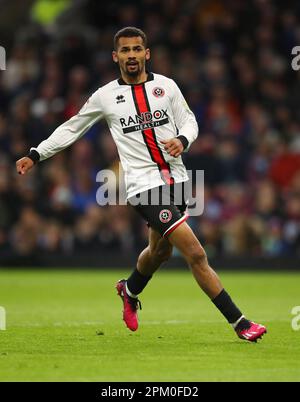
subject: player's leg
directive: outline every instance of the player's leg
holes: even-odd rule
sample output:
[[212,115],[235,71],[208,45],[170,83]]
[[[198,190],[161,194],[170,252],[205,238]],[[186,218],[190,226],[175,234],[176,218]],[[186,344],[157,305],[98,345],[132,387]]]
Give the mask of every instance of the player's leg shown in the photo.
[[163,238],[156,230],[150,227],[149,230],[149,244],[141,253],[138,258],[137,266],[137,270],[143,275],[147,276],[151,276],[161,265],[163,263],[169,259],[172,255],[173,247],[167,238]]
[[149,245],[143,250],[138,259],[137,263],[137,267],[131,274],[127,280],[124,279],[118,282],[117,287],[118,294],[122,297],[124,307],[123,314],[123,318],[128,328],[134,331],[138,328],[138,323],[137,310],[140,305],[138,298],[138,296],[146,286],[154,273],[162,264],[164,262],[168,260],[172,254],[173,247],[168,240],[162,237],[157,231],[150,227],[149,230]]
[[219,278],[215,272],[209,265],[205,251],[197,238],[187,223],[184,222],[174,230],[168,237],[170,243],[178,249],[187,261],[198,284],[209,297],[231,325],[233,326],[240,338],[255,341],[262,336],[266,331],[265,327],[247,320],[242,314],[223,287]]
[[152,277],[153,273],[165,262],[171,257],[172,253],[173,247],[167,239],[162,237],[159,232],[154,229],[150,227],[149,230],[149,244],[141,253],[138,258],[137,264],[137,268],[133,271],[129,277],[126,282],[126,286],[127,294],[133,297],[137,297],[143,290],[146,286],[149,281]]
[[169,235],[169,241],[176,247],[186,260],[189,265],[194,276],[198,284],[207,295],[212,299],[218,296],[223,289],[223,287],[219,278],[215,271],[209,266],[205,251],[189,226],[185,221],[180,226]]

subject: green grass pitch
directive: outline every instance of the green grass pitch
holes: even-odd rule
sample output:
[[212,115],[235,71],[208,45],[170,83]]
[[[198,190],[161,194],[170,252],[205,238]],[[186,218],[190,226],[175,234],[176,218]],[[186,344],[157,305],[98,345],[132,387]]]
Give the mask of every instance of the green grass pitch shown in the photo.
[[7,321],[7,331],[0,331],[0,381],[179,381],[300,381],[300,332],[292,329],[292,308],[300,304],[300,273],[245,273],[221,272],[220,276],[226,289],[249,318],[268,326],[268,334],[255,345],[238,339],[231,328],[196,284],[188,270],[176,271],[162,269],[154,277],[143,293],[141,299],[143,309],[140,313],[140,329],[134,333],[127,330],[121,318],[121,300],[117,297],[114,287],[116,281],[131,271],[43,270],[0,270],[0,305],[6,309]]

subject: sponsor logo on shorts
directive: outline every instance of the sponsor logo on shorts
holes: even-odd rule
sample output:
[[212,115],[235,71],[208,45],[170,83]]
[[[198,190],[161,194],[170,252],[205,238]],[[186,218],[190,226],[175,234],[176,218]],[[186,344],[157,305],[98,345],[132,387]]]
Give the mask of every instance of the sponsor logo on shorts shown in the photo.
[[165,93],[164,89],[163,89],[159,87],[155,87],[152,92],[155,97],[159,98],[164,96],[165,94]]
[[159,215],[159,218],[162,223],[168,223],[172,218],[172,214],[170,210],[165,209],[161,211]]

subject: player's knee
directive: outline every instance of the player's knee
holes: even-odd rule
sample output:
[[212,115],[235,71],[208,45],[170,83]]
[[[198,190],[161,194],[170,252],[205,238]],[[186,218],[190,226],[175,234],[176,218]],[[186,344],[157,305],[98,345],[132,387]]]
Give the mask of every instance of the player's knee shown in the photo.
[[162,262],[168,261],[171,258],[172,254],[172,249],[165,249],[163,250],[158,250],[156,256],[157,259]]
[[169,260],[172,255],[172,246],[168,246],[168,245],[166,246],[162,246],[164,247],[159,246],[152,250],[152,255],[154,259],[159,261],[162,262]]
[[188,253],[186,256],[187,259],[189,264],[193,267],[194,266],[196,266],[204,269],[207,265],[207,256],[205,250],[200,245],[198,246],[192,247],[190,248]]

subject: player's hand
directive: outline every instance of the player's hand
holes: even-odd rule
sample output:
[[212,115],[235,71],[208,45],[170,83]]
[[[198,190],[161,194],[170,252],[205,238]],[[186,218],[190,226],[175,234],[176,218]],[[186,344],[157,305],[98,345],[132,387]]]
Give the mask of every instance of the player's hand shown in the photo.
[[183,152],[184,151],[184,147],[180,139],[176,138],[172,138],[172,139],[167,140],[163,140],[159,141],[163,144],[164,144],[164,148],[167,152],[170,155],[176,158],[180,156]]
[[16,162],[16,169],[19,174],[23,175],[33,167],[34,163],[31,158],[26,157],[24,157],[20,159]]

